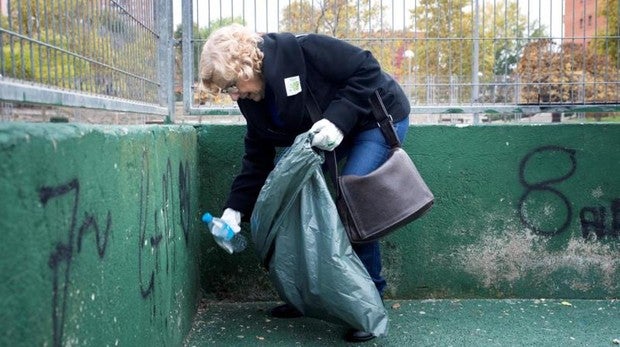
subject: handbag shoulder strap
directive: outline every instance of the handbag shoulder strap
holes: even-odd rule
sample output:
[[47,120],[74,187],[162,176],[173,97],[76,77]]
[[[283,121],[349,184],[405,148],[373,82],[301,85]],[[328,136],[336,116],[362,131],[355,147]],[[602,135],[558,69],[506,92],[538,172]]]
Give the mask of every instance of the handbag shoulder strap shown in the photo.
[[[401,147],[401,145],[392,123],[392,117],[388,114],[377,89],[369,99],[373,114],[374,115],[378,125],[391,148]],[[322,117],[317,101],[312,92],[306,84],[306,89],[311,100],[306,101],[305,104],[307,111],[308,111],[313,122],[319,121]],[[339,176],[337,166],[337,161],[335,151],[332,151],[330,158],[326,161],[328,169],[339,192],[337,177]]]
[[307,111],[308,111],[313,122],[317,122],[319,120],[323,118],[321,114],[322,114],[318,105],[317,101],[309,87],[308,87],[306,83],[306,89],[311,100],[305,102],[305,104]]
[[[393,126],[391,114],[389,115],[385,107],[377,89],[369,99],[374,117],[387,142],[392,148],[401,146],[400,142]],[[321,112],[315,97],[310,89],[306,86],[309,95],[311,100],[304,103],[308,111],[313,122],[316,122],[322,118]]]
[[374,115],[378,125],[391,148],[401,147],[400,141],[397,135],[393,126],[392,119],[391,115],[389,115],[381,98],[378,90],[376,90],[369,99],[371,106],[373,114]]
[[[323,118],[318,103],[311,90],[306,83],[306,89],[311,100],[307,100],[305,103],[306,108],[313,122],[317,122],[319,120]],[[331,177],[338,196],[340,195],[340,187],[337,178],[339,176],[338,172],[336,155],[335,151],[331,151],[331,155],[326,156],[326,165]]]

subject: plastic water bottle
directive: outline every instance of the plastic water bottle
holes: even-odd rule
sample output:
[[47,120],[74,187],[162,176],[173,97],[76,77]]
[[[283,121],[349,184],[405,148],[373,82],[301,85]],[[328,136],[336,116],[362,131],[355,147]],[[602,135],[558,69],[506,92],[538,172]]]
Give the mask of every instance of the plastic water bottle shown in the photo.
[[247,241],[244,235],[239,232],[235,233],[231,227],[226,222],[219,218],[213,216],[209,213],[205,213],[202,217],[202,221],[207,224],[216,243],[230,254],[243,251],[247,245]]

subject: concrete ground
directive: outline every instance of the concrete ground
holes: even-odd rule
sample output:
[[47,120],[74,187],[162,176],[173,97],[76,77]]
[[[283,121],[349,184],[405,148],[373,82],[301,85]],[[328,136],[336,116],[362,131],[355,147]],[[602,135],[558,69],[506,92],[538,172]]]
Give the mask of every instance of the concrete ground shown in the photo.
[[[389,300],[385,302],[390,319],[388,336],[374,339],[359,345],[366,346],[620,346],[620,300],[575,300],[513,299],[509,300]],[[212,301],[203,301],[186,342],[187,347],[212,346],[353,346],[357,344],[347,343],[341,338],[348,328],[311,318],[280,319],[269,317],[269,309],[280,303],[272,302],[228,303]]]

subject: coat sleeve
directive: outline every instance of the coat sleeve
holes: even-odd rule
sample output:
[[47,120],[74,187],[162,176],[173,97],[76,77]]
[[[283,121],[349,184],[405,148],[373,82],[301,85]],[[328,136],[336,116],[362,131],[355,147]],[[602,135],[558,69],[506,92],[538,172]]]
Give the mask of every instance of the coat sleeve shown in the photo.
[[241,172],[237,175],[232,184],[231,190],[227,201],[225,207],[234,209],[242,213],[244,221],[248,222],[261,189],[265,182],[267,177],[274,167],[275,151],[273,144],[268,141],[261,139],[252,127],[248,126],[244,140],[245,152],[242,162]]
[[367,116],[369,107],[368,99],[373,92],[381,86],[383,78],[380,65],[371,52],[367,51],[343,41],[328,36],[318,35],[307,35],[302,42],[302,46],[307,63],[311,64],[313,68],[327,80],[338,86],[338,91],[325,110],[323,115],[347,135],[356,124],[360,117]]

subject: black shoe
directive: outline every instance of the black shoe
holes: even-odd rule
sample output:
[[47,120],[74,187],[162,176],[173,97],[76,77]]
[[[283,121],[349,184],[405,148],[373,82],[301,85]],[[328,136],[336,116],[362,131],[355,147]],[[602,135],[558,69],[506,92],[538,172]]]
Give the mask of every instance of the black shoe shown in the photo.
[[283,304],[283,305],[278,306],[271,309],[270,313],[272,317],[281,318],[296,318],[301,317],[304,315],[294,307],[291,305],[287,304]]
[[349,342],[363,342],[368,341],[376,337],[371,333],[353,329],[351,329],[346,333],[345,338],[345,340]]

